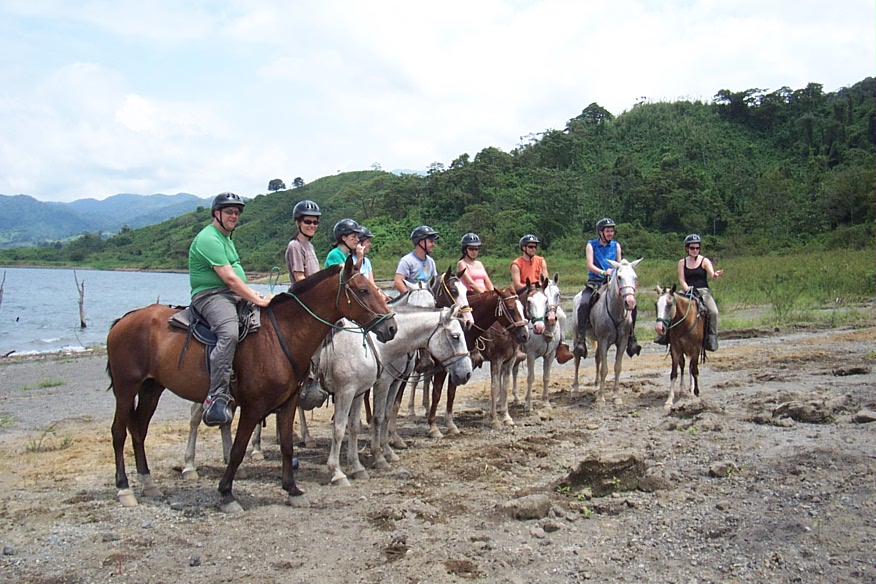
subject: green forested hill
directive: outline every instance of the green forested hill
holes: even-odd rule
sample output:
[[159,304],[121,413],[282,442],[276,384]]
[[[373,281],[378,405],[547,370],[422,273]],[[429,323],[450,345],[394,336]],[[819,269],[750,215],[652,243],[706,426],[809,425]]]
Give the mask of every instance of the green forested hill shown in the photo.
[[[248,270],[264,271],[283,264],[283,250],[294,229],[290,212],[296,200],[312,198],[323,208],[323,223],[315,243],[321,258],[328,252],[331,227],[339,218],[352,217],[376,233],[374,253],[377,258],[396,258],[410,249],[408,235],[415,225],[429,223],[443,234],[442,256],[455,259],[458,238],[466,231],[478,231],[493,256],[514,256],[520,235],[535,232],[552,253],[581,255],[583,238],[592,236],[594,222],[606,215],[621,223],[620,236],[629,255],[670,258],[678,255],[680,236],[693,231],[706,235],[709,248],[729,255],[769,253],[808,246],[861,248],[874,245],[874,193],[876,189],[876,119],[874,115],[876,80],[870,78],[834,93],[825,93],[817,83],[798,90],[717,92],[714,102],[642,103],[616,117],[594,103],[569,120],[565,128],[544,131],[509,153],[488,146],[473,156],[462,153],[446,167],[435,162],[427,176],[395,175],[380,171],[351,172],[322,178],[298,188],[253,198],[234,237]],[[156,225],[121,233],[108,240],[88,235],[61,248],[35,248],[0,252],[1,263],[82,263],[98,267],[164,268],[185,269],[190,239],[210,218],[204,209]]]

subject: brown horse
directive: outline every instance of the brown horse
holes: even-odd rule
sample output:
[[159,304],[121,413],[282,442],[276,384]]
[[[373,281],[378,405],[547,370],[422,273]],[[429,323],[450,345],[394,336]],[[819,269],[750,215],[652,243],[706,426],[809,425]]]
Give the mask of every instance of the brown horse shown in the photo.
[[[299,388],[311,357],[334,323],[345,317],[374,332],[381,341],[391,340],[396,334],[395,320],[378,289],[360,272],[350,257],[345,264],[331,267],[294,284],[287,293],[276,296],[269,307],[262,310],[262,330],[245,338],[238,346],[234,361],[237,382],[232,392],[240,411],[237,431],[226,470],[219,484],[220,509],[227,512],[243,511],[232,494],[232,484],[255,426],[270,413],[277,412],[282,458],[282,485],[291,506],[309,506],[308,500],[295,484],[292,466],[293,450],[292,423],[298,400]],[[188,333],[170,325],[168,319],[180,309],[155,304],[128,313],[113,324],[107,338],[107,370],[116,399],[116,407],[112,430],[118,497],[123,506],[136,506],[137,500],[129,486],[124,460],[124,449],[127,433],[131,435],[138,474],[145,496],[162,496],[151,478],[144,447],[148,426],[165,387],[188,401],[203,402],[208,392],[209,382],[203,346],[194,342],[184,351]]]
[[656,304],[656,330],[659,335],[668,334],[672,367],[670,377],[670,392],[664,407],[667,411],[671,409],[674,401],[676,381],[680,374],[680,392],[684,392],[685,380],[685,358],[689,360],[689,370],[691,378],[690,388],[693,395],[699,396],[698,377],[698,363],[706,358],[703,343],[705,328],[705,319],[698,309],[697,302],[683,294],[676,294],[676,288],[673,284],[672,289],[657,287],[658,298]]
[[[474,320],[473,326],[465,332],[466,342],[469,351],[474,351],[477,347],[486,345],[485,340],[492,339],[497,336],[501,337],[500,344],[504,341],[510,342],[511,337],[508,331],[513,331],[514,338],[520,343],[526,342],[530,335],[523,313],[522,305],[512,285],[504,289],[484,292],[467,296]],[[431,402],[428,413],[429,437],[438,438],[444,437],[436,424],[437,409],[441,394],[444,380],[448,374],[442,370],[435,373],[433,380]],[[448,434],[454,435],[460,433],[453,421],[453,407],[457,385],[448,379],[448,386],[445,418]],[[493,354],[486,347],[480,353]]]

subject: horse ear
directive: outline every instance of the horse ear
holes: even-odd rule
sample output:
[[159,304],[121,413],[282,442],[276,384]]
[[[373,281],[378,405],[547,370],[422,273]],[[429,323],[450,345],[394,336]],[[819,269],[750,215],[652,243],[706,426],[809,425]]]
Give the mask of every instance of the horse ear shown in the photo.
[[456,277],[460,279],[462,278],[462,277],[465,273],[467,269],[467,268],[468,267],[464,268],[460,271],[456,273]]
[[343,271],[345,280],[349,280],[354,275],[354,271],[358,271],[358,267],[353,261],[354,255],[349,255],[344,264],[344,269]]
[[529,277],[527,277],[525,283],[527,288],[529,288],[533,285],[532,284],[530,280]]
[[643,258],[640,258],[631,263],[631,266],[635,269],[636,266],[641,262]]
[[557,272],[555,272],[554,279],[553,277],[554,283],[558,285],[559,277],[559,273]]
[[670,291],[670,296],[674,295],[676,291],[677,288],[675,284],[673,284]]
[[608,259],[609,264],[616,269],[618,269],[620,268],[622,264],[613,260]]
[[546,287],[548,282],[548,278],[542,272],[539,277],[539,283],[542,287]]

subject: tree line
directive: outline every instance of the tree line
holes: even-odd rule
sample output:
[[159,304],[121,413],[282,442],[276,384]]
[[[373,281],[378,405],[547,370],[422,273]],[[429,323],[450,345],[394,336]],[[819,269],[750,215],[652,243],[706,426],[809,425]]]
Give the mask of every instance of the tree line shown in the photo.
[[[529,136],[510,152],[487,146],[475,155],[461,154],[447,165],[433,162],[425,176],[410,174],[398,176],[378,169],[327,176],[306,184],[298,178],[288,191],[272,179],[268,195],[258,195],[249,203],[234,238],[248,269],[263,271],[281,265],[284,246],[294,232],[290,213],[296,200],[314,199],[323,210],[323,224],[313,243],[323,258],[331,247],[331,225],[341,218],[352,217],[375,232],[374,255],[394,259],[410,250],[409,235],[414,226],[426,223],[440,231],[451,250],[464,232],[476,231],[493,254],[511,257],[517,254],[517,242],[524,233],[535,233],[552,253],[583,255],[583,240],[593,236],[595,222],[606,215],[618,222],[627,255],[669,258],[678,255],[680,238],[694,231],[706,237],[708,247],[729,255],[776,253],[808,246],[865,248],[874,246],[874,193],[876,189],[876,117],[874,111],[876,80],[870,78],[828,94],[815,82],[802,89],[719,91],[712,101],[641,102],[616,117],[594,102],[562,127]],[[0,263],[81,263],[104,268],[185,269],[189,242],[210,217],[204,208],[163,223],[118,234],[108,239],[89,234],[64,246],[0,252]]]

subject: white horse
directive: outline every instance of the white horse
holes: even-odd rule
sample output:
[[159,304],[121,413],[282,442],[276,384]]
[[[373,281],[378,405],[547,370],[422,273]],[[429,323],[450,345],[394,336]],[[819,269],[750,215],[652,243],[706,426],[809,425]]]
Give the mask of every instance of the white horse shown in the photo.
[[[532,390],[535,374],[535,363],[538,358],[543,358],[543,369],[542,382],[543,386],[542,401],[549,408],[548,390],[552,365],[556,356],[556,352],[563,338],[566,317],[559,306],[561,294],[558,284],[559,276],[557,272],[552,280],[542,274],[540,284],[526,298],[526,306],[530,330],[530,336],[528,341],[519,346],[526,353],[527,373],[527,390],[525,398],[525,411],[532,411]],[[513,403],[519,404],[517,379],[520,362],[515,362],[512,368],[512,381]]]
[[[361,407],[368,390],[374,388],[375,412],[380,398],[385,402],[387,384],[380,384],[387,367],[406,361],[409,350],[422,349],[428,351],[437,362],[451,369],[453,377],[463,384],[470,378],[472,369],[465,344],[462,325],[455,309],[417,310],[396,313],[399,342],[388,345],[365,340],[360,332],[350,331],[345,320],[340,323],[344,328],[335,332],[330,341],[323,347],[317,366],[318,379],[333,397],[335,409],[332,424],[332,442],[327,464],[333,485],[349,486],[348,478],[340,469],[340,449],[347,429],[350,433],[348,439],[347,460],[353,478],[369,478],[359,458],[357,445]],[[194,463],[194,443],[190,435],[191,450],[187,449],[185,477],[196,478],[197,472]],[[387,468],[381,448],[371,441],[376,468]],[[230,429],[223,427],[223,449],[227,437],[230,445]],[[195,435],[199,425],[194,424]],[[373,425],[377,429],[377,421]]]
[[[597,405],[605,404],[604,389],[607,372],[607,349],[612,345],[616,346],[614,369],[613,400],[615,405],[622,405],[622,400],[618,393],[619,378],[622,368],[622,359],[633,328],[632,313],[636,306],[637,275],[634,268],[643,260],[641,258],[631,263],[624,259],[620,262],[608,260],[613,268],[608,283],[599,290],[599,297],[591,309],[586,334],[588,339],[598,343],[595,353],[596,375],[595,384],[597,388],[595,399]],[[572,389],[572,397],[576,397],[579,389],[579,371],[580,357],[576,352],[574,360],[574,375]],[[579,292],[574,298],[573,319],[572,326],[577,340],[577,322],[578,308],[583,293]]]

